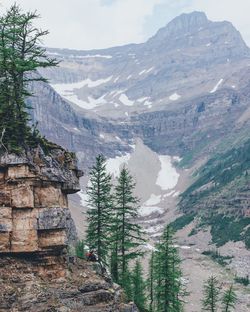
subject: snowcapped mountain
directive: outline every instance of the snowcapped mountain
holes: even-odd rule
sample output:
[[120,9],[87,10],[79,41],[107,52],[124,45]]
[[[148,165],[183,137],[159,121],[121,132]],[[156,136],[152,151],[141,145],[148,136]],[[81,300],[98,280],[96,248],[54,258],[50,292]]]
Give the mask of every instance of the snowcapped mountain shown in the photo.
[[50,49],[49,53],[61,60],[60,68],[45,73],[47,77],[51,79],[51,86],[64,98],[75,105],[77,109],[88,110],[102,116],[117,118],[121,118],[143,112],[149,112],[174,107],[177,103],[185,103],[194,97],[205,94],[213,93],[223,88],[239,89],[239,72],[244,69],[250,57],[249,49],[245,44],[237,30],[228,22],[212,22],[207,19],[204,13],[195,12],[191,14],[184,14],[176,18],[145,43],[96,51],[78,51]]
[[[181,214],[178,208],[179,197],[195,180],[194,173],[214,154],[227,151],[242,144],[249,138],[250,128],[250,53],[240,34],[230,22],[210,22],[204,13],[194,12],[177,17],[144,44],[134,44],[102,50],[82,51],[62,49],[48,49],[48,53],[61,60],[60,67],[41,71],[50,80],[50,84],[33,84],[33,90],[37,96],[30,100],[34,108],[33,117],[38,120],[41,131],[50,139],[77,153],[81,165],[87,172],[97,153],[103,153],[107,158],[107,169],[116,177],[120,167],[125,163],[137,180],[137,193],[142,203],[140,220],[152,241],[146,248],[150,249],[154,239],[160,235],[165,224],[171,222]],[[191,271],[207,276],[211,271],[226,275],[202,257],[201,252],[210,248],[211,236],[209,231],[199,231],[195,236],[189,236],[192,229],[196,229],[196,220],[185,226],[178,232],[179,244]],[[86,208],[86,198],[85,189],[88,179],[87,175],[82,180],[83,190],[78,197],[72,198],[72,211],[79,233],[83,233]],[[249,269],[250,265],[246,260],[250,252],[238,242],[229,248],[234,257],[230,268],[236,272],[242,272],[242,262],[246,273]],[[215,204],[213,192],[202,209],[210,212]],[[201,278],[186,272],[191,285],[202,283]],[[235,214],[229,203],[230,190],[222,212]],[[247,294],[242,294],[242,306],[238,312],[246,311]],[[199,310],[199,302],[193,297],[194,305],[188,311]],[[246,180],[242,189],[248,189],[250,183]],[[238,200],[238,204],[246,211],[247,207]],[[223,200],[223,195],[217,200],[220,204]]]

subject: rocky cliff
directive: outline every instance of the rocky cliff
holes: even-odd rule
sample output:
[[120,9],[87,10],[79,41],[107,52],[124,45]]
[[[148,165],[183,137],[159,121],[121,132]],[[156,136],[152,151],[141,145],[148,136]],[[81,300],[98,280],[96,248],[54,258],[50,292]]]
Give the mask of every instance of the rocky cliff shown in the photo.
[[69,263],[66,250],[69,233],[72,233],[72,221],[68,206],[67,195],[79,191],[79,177],[83,174],[77,168],[75,155],[66,151],[55,145],[51,145],[47,154],[40,148],[33,149],[25,152],[21,155],[9,154],[1,154],[0,159],[0,285],[1,289],[0,300],[0,311],[78,311],[82,309],[86,311],[136,311],[135,306],[122,304],[122,291],[118,286],[114,286],[109,278],[105,279],[94,272],[92,266],[83,261],[74,259],[73,263]]

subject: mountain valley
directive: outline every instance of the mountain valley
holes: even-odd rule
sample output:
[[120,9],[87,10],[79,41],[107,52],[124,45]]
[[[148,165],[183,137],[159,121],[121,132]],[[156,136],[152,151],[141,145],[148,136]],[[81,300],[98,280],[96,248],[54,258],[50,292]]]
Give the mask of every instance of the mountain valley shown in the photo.
[[[71,198],[71,210],[80,237],[84,237],[86,214],[86,186],[88,182],[88,170],[99,152],[107,158],[107,169],[115,178],[123,164],[127,165],[137,182],[136,194],[141,198],[140,222],[144,227],[150,240],[144,249],[150,251],[167,223],[172,223],[177,229],[177,244],[182,255],[185,279],[191,298],[186,307],[189,312],[200,311],[200,291],[203,280],[211,273],[217,274],[226,285],[234,280],[234,275],[244,277],[250,274],[249,227],[249,197],[250,191],[249,168],[250,100],[250,51],[239,33],[230,22],[212,22],[201,12],[180,15],[146,42],[102,50],[84,51],[61,49],[48,49],[48,54],[58,59],[61,63],[56,69],[40,70],[50,83],[34,83],[32,87],[35,97],[28,99],[33,108],[33,117],[42,133],[49,139],[76,153],[81,167],[86,173],[81,181],[82,191]],[[237,291],[239,299],[239,312],[245,312],[249,307],[250,292],[248,287],[237,284]],[[231,257],[223,267],[205,253],[217,250],[222,257]]]

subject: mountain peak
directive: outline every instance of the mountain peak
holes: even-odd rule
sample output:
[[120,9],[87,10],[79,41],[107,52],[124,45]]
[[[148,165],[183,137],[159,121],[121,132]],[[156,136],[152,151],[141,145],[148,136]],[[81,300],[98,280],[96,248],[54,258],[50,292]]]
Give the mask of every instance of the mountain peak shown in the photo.
[[166,29],[167,29],[172,32],[172,31],[177,32],[183,30],[188,31],[192,30],[197,27],[200,27],[207,24],[209,21],[207,18],[206,13],[202,12],[195,11],[191,13],[184,13],[179,16],[175,17],[171,22],[170,21],[166,27]]
[[200,28],[207,25],[207,24],[211,22],[208,20],[206,14],[203,12],[195,11],[191,13],[184,13],[176,17],[165,26],[158,31],[155,37],[166,37],[170,35],[178,34],[179,33],[183,34],[183,32],[187,33],[188,32],[192,32],[196,31]]

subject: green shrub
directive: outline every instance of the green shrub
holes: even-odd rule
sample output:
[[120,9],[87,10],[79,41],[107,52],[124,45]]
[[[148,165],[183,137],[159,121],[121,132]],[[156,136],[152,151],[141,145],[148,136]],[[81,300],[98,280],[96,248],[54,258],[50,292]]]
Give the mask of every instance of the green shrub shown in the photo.
[[198,232],[199,231],[195,228],[193,228],[188,235],[189,237],[197,234]]
[[234,280],[235,280],[235,282],[239,283],[245,286],[248,286],[250,283],[248,274],[246,277],[240,277],[236,276]]
[[193,214],[186,214],[178,218],[174,221],[169,224],[171,228],[175,231],[177,231],[183,228],[187,225],[191,223],[194,219],[196,215],[197,214],[191,213]]
[[219,251],[217,250],[219,249],[214,249],[216,250],[209,250],[202,252],[203,255],[207,255],[208,256],[213,260],[219,264],[223,266],[227,265],[228,263],[227,259],[228,260],[230,260],[234,257],[230,256],[224,256],[220,255]]
[[216,244],[218,247],[223,245],[230,241],[245,241],[247,247],[249,248],[249,243],[250,231],[248,230],[244,232],[245,227],[247,227],[250,223],[250,218],[235,219],[234,217],[228,217],[222,214],[219,214],[207,219],[207,224],[211,225],[211,228],[212,242]]
[[87,247],[84,241],[82,240],[78,240],[80,241],[77,241],[75,248],[75,252],[77,257],[83,259],[87,258],[86,257],[85,255],[87,250]]

